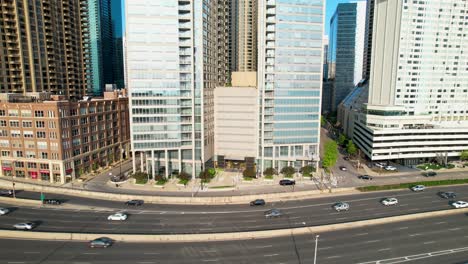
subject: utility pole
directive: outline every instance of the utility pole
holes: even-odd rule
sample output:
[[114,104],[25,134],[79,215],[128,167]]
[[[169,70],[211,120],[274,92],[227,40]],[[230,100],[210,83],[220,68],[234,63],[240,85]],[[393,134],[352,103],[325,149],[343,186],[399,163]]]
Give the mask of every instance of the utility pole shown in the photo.
[[319,236],[318,233],[315,237],[315,249],[314,258],[314,262],[312,263],[316,264],[317,252],[318,240]]

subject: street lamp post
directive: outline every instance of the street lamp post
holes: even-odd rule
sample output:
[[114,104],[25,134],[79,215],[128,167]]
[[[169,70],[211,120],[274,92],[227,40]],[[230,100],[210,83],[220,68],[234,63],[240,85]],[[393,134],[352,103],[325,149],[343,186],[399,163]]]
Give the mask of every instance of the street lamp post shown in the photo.
[[315,237],[315,248],[314,259],[313,263],[316,264],[317,252],[318,240],[319,236],[318,233]]

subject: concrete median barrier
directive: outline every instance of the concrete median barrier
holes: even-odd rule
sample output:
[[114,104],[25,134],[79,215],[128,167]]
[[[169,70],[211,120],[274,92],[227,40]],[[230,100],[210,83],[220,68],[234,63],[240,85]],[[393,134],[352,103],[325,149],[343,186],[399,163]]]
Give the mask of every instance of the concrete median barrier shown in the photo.
[[23,231],[0,230],[0,238],[30,239],[49,240],[67,240],[86,241],[101,237],[108,237],[116,241],[131,242],[196,242],[217,241],[240,240],[261,239],[277,237],[282,237],[294,235],[301,235],[314,234],[348,229],[406,221],[457,214],[468,213],[468,208],[463,209],[455,209],[421,213],[399,216],[387,217],[376,219],[326,225],[286,229],[244,232],[221,233],[203,234],[185,234],[163,235],[143,235],[121,234],[104,234],[70,233]]
[[[275,193],[262,194],[238,196],[224,196],[202,197],[188,197],[136,195],[111,193],[91,191],[76,189],[61,187],[44,186],[27,183],[16,182],[16,188],[32,191],[60,194],[90,198],[118,201],[126,201],[132,199],[141,199],[148,203],[173,204],[215,205],[232,204],[242,204],[247,203],[258,198],[263,198],[269,202],[273,202],[293,200],[313,198],[313,197],[330,195],[329,191],[321,191],[317,190]],[[337,188],[333,190],[332,195],[353,193],[358,193],[355,188]],[[7,188],[11,186],[11,182],[4,179],[0,179],[0,186]]]
[[42,205],[41,201],[39,200],[23,199],[19,198],[1,197],[0,198],[0,202],[3,203],[11,204],[30,205],[38,205],[38,206]]

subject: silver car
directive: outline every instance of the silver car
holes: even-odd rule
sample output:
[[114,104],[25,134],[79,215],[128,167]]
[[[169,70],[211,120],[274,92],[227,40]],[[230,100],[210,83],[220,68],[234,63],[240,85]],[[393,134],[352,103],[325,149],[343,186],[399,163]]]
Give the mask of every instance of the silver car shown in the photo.
[[333,208],[337,211],[339,212],[342,211],[348,211],[350,207],[348,203],[344,202],[339,202],[335,204],[334,204]]
[[0,215],[5,215],[9,213],[11,211],[7,208],[0,208]]
[[282,212],[280,210],[276,209],[272,209],[265,212],[265,218],[269,218],[280,217],[282,216]]
[[425,186],[423,185],[418,185],[411,187],[411,190],[415,192],[423,191],[425,190]]
[[31,230],[36,227],[36,224],[33,222],[27,222],[25,223],[20,223],[13,225],[14,229],[21,230]]

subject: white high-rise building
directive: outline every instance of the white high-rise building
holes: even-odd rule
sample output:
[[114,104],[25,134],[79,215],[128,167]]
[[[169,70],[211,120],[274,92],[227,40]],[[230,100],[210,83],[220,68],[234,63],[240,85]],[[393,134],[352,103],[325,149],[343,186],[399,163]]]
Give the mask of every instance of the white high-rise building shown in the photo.
[[[340,119],[348,132],[367,156],[373,160],[392,160],[410,165],[441,157],[447,158],[459,156],[462,150],[468,150],[468,40],[466,35],[468,31],[468,2],[464,0],[430,0],[418,1],[396,0],[381,0],[376,3],[370,13],[373,25],[369,32],[372,36],[370,58],[370,67],[368,83],[346,98],[341,108]],[[368,93],[367,102],[362,103],[362,93]]]
[[309,163],[317,164],[318,159],[320,130],[321,98],[323,64],[324,0],[263,0],[259,2],[258,65],[258,86],[260,111],[259,146],[257,169],[262,171],[267,168],[272,167],[279,169],[288,166],[299,168]]
[[[229,50],[227,20],[229,16],[229,0],[210,1],[196,0],[132,0],[126,1],[126,57],[127,83],[129,89],[133,162],[134,172],[138,167],[152,175],[159,174],[167,176],[184,171],[195,177],[203,168],[204,164],[209,163],[214,154],[214,134],[213,91],[216,86],[226,84],[229,80],[228,54]],[[140,164],[136,164],[136,156],[140,156]]]

